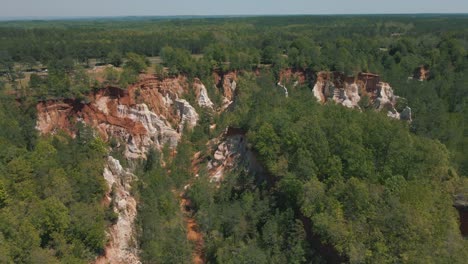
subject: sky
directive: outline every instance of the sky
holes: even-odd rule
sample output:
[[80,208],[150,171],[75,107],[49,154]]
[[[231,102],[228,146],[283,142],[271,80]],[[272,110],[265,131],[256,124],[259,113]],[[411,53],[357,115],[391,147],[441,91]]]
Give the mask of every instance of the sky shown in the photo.
[[293,14],[354,14],[419,13],[468,13],[468,0],[333,0],[237,0],[224,1],[219,0],[0,0],[0,18],[29,17],[83,17],[106,16],[160,16],[183,15],[253,15],[276,14],[280,15]]

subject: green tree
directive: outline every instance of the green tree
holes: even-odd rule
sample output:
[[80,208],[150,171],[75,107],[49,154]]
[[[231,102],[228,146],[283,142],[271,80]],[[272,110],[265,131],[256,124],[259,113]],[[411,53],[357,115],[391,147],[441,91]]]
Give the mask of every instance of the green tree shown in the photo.
[[116,67],[120,67],[121,66],[123,62],[123,58],[122,54],[118,51],[117,50],[113,50],[107,54],[106,61],[109,64],[111,64]]
[[146,71],[147,67],[149,66],[149,62],[145,57],[145,56],[131,52],[126,54],[126,61],[124,67],[127,70],[134,71],[132,72],[138,73]]

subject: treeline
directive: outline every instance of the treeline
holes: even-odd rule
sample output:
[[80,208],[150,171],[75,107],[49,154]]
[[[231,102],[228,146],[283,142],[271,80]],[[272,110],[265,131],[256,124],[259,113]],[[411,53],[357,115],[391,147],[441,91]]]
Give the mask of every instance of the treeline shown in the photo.
[[467,244],[460,234],[457,211],[453,207],[452,195],[468,186],[466,178],[460,177],[450,163],[447,148],[439,142],[412,134],[407,124],[373,111],[360,112],[333,105],[321,106],[310,98],[310,91],[305,87],[293,88],[287,100],[279,89],[274,90],[274,79],[264,71],[261,77],[243,76],[239,82],[240,87],[235,110],[227,115],[224,122],[248,130],[247,138],[268,172],[267,179],[241,169],[226,176],[219,189],[202,178],[189,191],[197,210],[196,216],[207,238],[206,252],[209,263],[241,263],[251,261],[255,263],[323,263],[337,261],[356,263],[429,263],[464,263],[468,256]]
[[[327,39],[340,37],[357,39],[361,36],[366,39],[373,38],[377,41],[388,41],[389,34],[435,34],[440,35],[444,32],[463,31],[467,29],[462,26],[466,21],[466,16],[429,17],[425,16],[382,16],[378,17],[368,16],[321,16],[298,16],[294,17],[280,17],[189,19],[160,20],[154,19],[129,20],[73,21],[58,21],[2,22],[0,33],[3,37],[0,50],[6,50],[15,61],[26,61],[32,58],[38,61],[47,61],[55,57],[61,58],[70,57],[79,61],[85,61],[90,58],[103,58],[113,51],[118,51],[123,54],[130,52],[134,52],[148,56],[157,56],[165,45],[188,50],[192,54],[203,53],[208,46],[214,43],[222,43],[235,48],[248,47],[259,49],[265,46],[265,40],[275,43],[290,42],[300,36],[312,37],[319,43],[326,42]],[[434,30],[434,23],[439,27]],[[381,40],[377,37],[386,38]]]
[[35,128],[35,104],[19,104],[11,97],[6,97],[2,94],[0,100],[0,188],[0,263],[88,263],[98,255],[103,253],[106,242],[105,229],[115,217],[110,209],[105,209],[101,204],[104,194],[107,189],[102,173],[106,146],[102,141],[94,137],[91,129],[83,127],[77,129],[78,133],[75,139],[61,133],[55,136],[38,137]]
[[[348,17],[304,17],[216,19],[157,21],[127,21],[111,22],[120,25],[118,29],[109,22],[100,25],[66,22],[58,22],[38,23],[34,26],[27,22],[21,23],[3,23],[0,27],[0,33],[4,37],[0,45],[0,61],[14,61],[29,65],[39,62],[46,64],[51,60],[68,58],[78,62],[86,62],[91,58],[106,61],[117,54],[123,55],[132,52],[147,56],[157,56],[163,53],[163,49],[168,46],[190,54],[205,54],[209,56],[208,62],[214,66],[227,69],[250,68],[260,63],[302,68],[339,70],[349,72],[362,70],[367,71],[382,72],[382,65],[389,66],[388,55],[395,58],[396,63],[408,66],[410,72],[421,63],[436,64],[439,60],[435,50],[445,47],[440,40],[447,40],[466,46],[465,39],[466,29],[452,22],[466,23],[466,17],[442,17],[435,22],[432,17],[368,17],[364,16]],[[461,60],[467,56],[459,48],[451,49],[455,54],[451,57]],[[435,26],[441,31],[432,30]]]
[[[23,99],[35,99],[39,101],[50,100],[73,99],[80,99],[87,103],[89,93],[93,91],[108,85],[122,87],[122,89],[126,89],[128,85],[136,82],[140,73],[145,72],[150,63],[145,57],[134,53],[128,53],[123,57],[119,55],[110,59],[111,67],[107,67],[101,75],[104,80],[99,82],[96,77],[91,74],[83,66],[75,64],[72,60],[65,59],[49,61],[47,74],[43,74],[31,73],[29,80],[28,85],[19,87],[15,81],[10,82],[12,85],[17,97]],[[124,58],[126,63],[122,66]]]

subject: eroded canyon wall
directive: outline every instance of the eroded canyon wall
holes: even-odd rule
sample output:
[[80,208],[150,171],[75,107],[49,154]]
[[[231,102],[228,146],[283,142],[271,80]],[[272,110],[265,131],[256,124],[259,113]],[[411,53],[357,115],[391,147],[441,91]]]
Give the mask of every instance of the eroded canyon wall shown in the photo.
[[[115,140],[118,145],[124,148],[123,157],[128,160],[144,159],[151,148],[161,149],[164,144],[175,148],[185,128],[191,129],[197,124],[199,117],[194,107],[187,101],[181,98],[194,86],[199,85],[201,90],[198,100],[208,102],[206,106],[211,102],[202,83],[190,85],[185,77],[160,79],[154,78],[143,78],[137,83],[124,90],[116,87],[106,87],[89,94],[85,100],[75,100],[69,99],[58,101],[50,101],[42,102],[37,105],[37,121],[36,128],[43,134],[53,134],[59,131],[64,131],[72,136],[78,134],[77,125],[81,123],[93,128],[104,141]],[[106,160],[103,176],[108,184],[108,191],[105,198],[105,203],[112,207],[117,216],[117,220],[107,231],[108,242],[106,246],[104,255],[97,258],[96,263],[140,263],[138,256],[138,246],[135,229],[135,221],[137,213],[137,203],[131,192],[131,184],[137,177],[127,168],[123,168],[118,160],[110,156]]]
[[329,72],[323,71],[317,73],[316,81],[312,90],[313,94],[318,102],[323,103],[331,101],[349,108],[361,108],[360,103],[363,97],[368,98],[367,104],[377,110],[386,112],[388,116],[393,118],[411,121],[411,108],[406,106],[400,111],[397,110],[397,104],[405,100],[394,94],[392,87],[387,82],[382,82],[379,75],[370,73],[360,73],[356,76],[347,76],[340,72]]

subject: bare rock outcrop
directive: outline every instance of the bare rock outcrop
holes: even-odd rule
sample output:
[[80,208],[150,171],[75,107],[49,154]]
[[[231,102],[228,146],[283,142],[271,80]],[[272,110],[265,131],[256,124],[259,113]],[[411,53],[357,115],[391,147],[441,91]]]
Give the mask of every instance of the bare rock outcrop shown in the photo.
[[317,81],[314,86],[312,92],[313,90],[313,94],[319,103],[325,103],[326,101],[325,95],[324,92],[326,89],[326,85],[327,87],[328,83],[324,81],[324,80],[320,78],[320,80],[318,77]]
[[176,101],[177,111],[177,115],[178,115],[180,119],[179,126],[179,131],[183,131],[183,130],[186,124],[189,129],[192,129],[197,123],[199,119],[199,115],[198,114],[195,110],[186,100],[182,99],[177,99]]
[[410,107],[406,106],[400,114],[400,119],[403,120],[411,122],[412,120],[412,109]]
[[289,95],[289,93],[287,87],[280,82],[278,82],[277,85],[281,87],[282,88],[283,88],[285,96],[286,97],[290,96]]
[[349,108],[355,108],[360,109],[359,103],[364,95],[368,97],[374,108],[380,111],[386,111],[387,115],[393,118],[411,121],[411,110],[408,106],[400,114],[396,109],[397,102],[401,99],[394,94],[393,90],[389,84],[381,81],[378,75],[370,73],[360,73],[356,76],[347,76],[340,72],[318,72],[316,82],[312,90],[314,96],[318,102],[323,103],[331,101]]
[[199,81],[197,78],[194,83],[194,87],[196,91],[197,98],[197,102],[200,107],[204,107],[208,108],[213,109],[214,104],[213,103],[209,97],[205,85]]
[[223,178],[225,171],[233,168],[237,163],[242,155],[246,153],[245,135],[242,133],[233,133],[229,134],[227,128],[225,132],[221,137],[216,143],[217,147],[216,147],[213,155],[213,159],[208,162],[207,167],[210,176],[210,180],[214,182],[220,182]]
[[188,88],[185,78],[180,77],[161,80],[154,78],[147,78],[131,86],[126,90],[113,87],[107,87],[89,95],[86,102],[69,99],[61,101],[53,101],[43,102],[37,105],[38,115],[36,127],[42,134],[54,133],[59,130],[63,130],[74,136],[76,132],[75,127],[76,122],[82,122],[96,129],[104,140],[114,138],[126,143],[126,149],[125,154],[127,158],[132,159],[144,157],[149,149],[153,147],[159,148],[163,145],[168,144],[172,147],[176,146],[185,124],[190,128],[194,127],[198,120],[198,115],[195,110],[187,101],[180,98]]
[[[149,76],[124,90],[116,87],[107,87],[90,94],[83,100],[67,99],[59,101],[47,101],[37,104],[37,119],[36,128],[43,134],[53,134],[60,130],[64,131],[74,137],[77,133],[76,125],[81,122],[95,129],[100,137],[105,140],[116,139],[125,147],[124,156],[129,159],[145,158],[150,148],[160,148],[166,144],[173,148],[177,145],[184,127],[192,128],[197,124],[199,117],[195,110],[187,101],[179,98],[187,91],[189,86],[185,77],[159,79]],[[107,231],[109,242],[105,249],[105,255],[96,259],[95,263],[139,263],[135,229],[134,224],[137,211],[135,198],[131,194],[131,183],[136,177],[127,169],[122,168],[118,160],[108,156],[103,175],[110,189],[106,195],[106,204],[110,204],[117,215],[117,220]]]
[[136,123],[141,124],[145,129],[145,133],[139,134],[131,134],[124,131],[117,133],[113,130],[113,135],[118,135],[126,141],[126,147],[125,156],[128,158],[138,158],[144,156],[148,150],[154,147],[159,148],[165,144],[167,144],[171,147],[175,147],[180,139],[180,134],[174,129],[171,126],[164,116],[155,114],[155,113],[149,110],[146,104],[142,103],[131,107],[124,105],[118,105],[118,111],[119,117],[131,119]]
[[223,180],[226,172],[239,167],[238,165],[242,163],[245,168],[254,173],[264,173],[264,169],[257,160],[255,154],[248,148],[247,139],[246,141],[245,131],[236,128],[228,127],[223,134],[211,142],[214,146],[212,159],[207,163],[207,168],[210,179],[213,182],[219,182]]
[[217,73],[213,73],[213,76],[215,80],[216,86],[222,90],[223,96],[223,104],[221,108],[221,110],[223,110],[229,107],[229,105],[233,102],[236,89],[237,89],[237,82],[238,78],[237,76],[237,72],[230,72],[222,74]]
[[135,198],[131,194],[131,183],[136,178],[134,174],[122,168],[119,161],[109,155],[103,174],[108,186],[108,191],[106,194],[106,199],[111,205],[114,211],[117,215],[117,221],[107,230],[107,234],[109,242],[105,249],[105,254],[96,260],[95,264],[114,263],[122,263],[137,264],[141,263],[138,257],[138,251],[136,237],[134,230],[135,221],[137,213],[137,206]]

